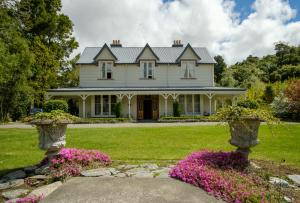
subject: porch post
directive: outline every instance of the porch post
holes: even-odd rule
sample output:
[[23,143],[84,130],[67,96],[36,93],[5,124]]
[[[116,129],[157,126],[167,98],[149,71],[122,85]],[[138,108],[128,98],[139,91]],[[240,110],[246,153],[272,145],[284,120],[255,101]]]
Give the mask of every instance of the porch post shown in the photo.
[[162,95],[165,100],[165,104],[164,115],[167,116],[167,100],[169,96],[168,94],[162,94]]
[[209,98],[209,113],[211,116],[212,110],[212,99],[214,95],[215,94],[209,93],[205,95]]
[[85,104],[86,98],[89,96],[87,95],[80,95],[80,96],[82,99],[82,115],[83,113],[82,117],[85,118],[86,118],[86,110],[85,108],[86,104],[85,106],[86,102]]
[[126,95],[128,99],[128,113],[129,115],[128,116],[130,120],[131,118],[131,100],[134,95],[135,94],[128,94]]

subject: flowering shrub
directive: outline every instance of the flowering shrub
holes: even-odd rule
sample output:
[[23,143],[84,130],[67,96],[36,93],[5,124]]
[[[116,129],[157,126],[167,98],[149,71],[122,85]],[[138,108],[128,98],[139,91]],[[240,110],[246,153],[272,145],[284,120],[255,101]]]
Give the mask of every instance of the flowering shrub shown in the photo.
[[228,202],[236,203],[249,202],[271,202],[276,198],[278,198],[274,191],[270,190],[267,183],[259,177],[247,174],[246,170],[244,170],[247,165],[247,160],[240,154],[236,152],[217,152],[201,151],[193,153],[185,159],[179,162],[170,172],[170,176],[202,188],[209,193]]
[[69,176],[76,176],[80,175],[80,173],[83,167],[88,167],[93,165],[100,166],[106,166],[110,164],[111,164],[111,160],[108,155],[107,155],[96,150],[83,150],[71,148],[64,148],[58,153],[60,154],[50,160],[51,167],[50,168],[50,175],[55,179],[61,179],[65,178]]
[[215,168],[230,169],[245,169],[248,164],[248,160],[241,153],[235,152],[213,152],[205,150],[202,151],[193,153],[184,160],[180,162],[185,162],[194,163],[198,165],[205,165],[210,166]]
[[59,153],[59,155],[55,158],[51,160],[52,164],[57,165],[55,164],[60,164],[68,162],[74,162],[84,166],[88,165],[93,162],[98,162],[102,164],[103,165],[108,165],[112,162],[111,161],[108,155],[104,154],[99,151],[95,150],[83,150],[72,148],[63,148]]
[[[44,197],[42,194],[41,196],[37,196],[27,197],[20,198],[15,201],[17,203],[36,203],[42,200]],[[11,203],[14,201],[9,201],[9,203]]]

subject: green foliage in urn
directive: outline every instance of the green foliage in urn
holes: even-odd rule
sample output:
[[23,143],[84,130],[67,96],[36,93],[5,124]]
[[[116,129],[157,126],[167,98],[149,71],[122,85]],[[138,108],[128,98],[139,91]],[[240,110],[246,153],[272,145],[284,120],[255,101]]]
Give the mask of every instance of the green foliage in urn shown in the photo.
[[66,101],[64,100],[47,100],[49,101],[45,102],[44,107],[44,111],[46,112],[50,112],[54,110],[61,110],[65,112],[68,112],[68,105]]
[[251,109],[258,109],[259,107],[258,101],[257,103],[255,100],[247,99],[246,100],[242,100],[237,103],[237,106]]
[[252,109],[239,106],[228,106],[230,107],[223,108],[219,110],[216,114],[212,116],[212,119],[225,122],[241,121],[246,120],[255,120],[264,121],[268,123],[269,124],[275,124],[279,122],[279,120],[273,116],[271,112],[267,110],[258,108],[259,109]]
[[39,123],[52,124],[67,123],[71,123],[77,120],[79,118],[61,110],[54,110],[50,112],[41,112],[31,117],[26,118],[26,120],[24,121],[29,122],[35,124]]

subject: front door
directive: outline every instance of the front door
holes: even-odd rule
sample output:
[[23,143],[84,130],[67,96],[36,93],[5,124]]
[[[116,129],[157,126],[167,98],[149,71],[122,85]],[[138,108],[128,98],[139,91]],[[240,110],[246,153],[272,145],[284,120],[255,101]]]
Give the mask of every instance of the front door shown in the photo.
[[140,120],[146,119],[147,120],[157,120],[159,116],[159,110],[158,112],[159,106],[159,99],[158,95],[138,95],[137,98],[137,119]]
[[149,120],[153,119],[152,118],[152,100],[150,99],[145,99],[143,104],[145,105],[143,105],[144,109],[144,119]]

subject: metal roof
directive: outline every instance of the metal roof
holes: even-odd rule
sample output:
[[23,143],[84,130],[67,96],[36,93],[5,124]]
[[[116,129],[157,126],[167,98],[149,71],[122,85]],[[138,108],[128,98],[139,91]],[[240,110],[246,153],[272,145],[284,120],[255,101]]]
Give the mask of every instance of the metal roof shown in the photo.
[[[136,63],[136,59],[143,49],[145,47],[109,47],[111,51],[118,59],[115,63]],[[181,55],[185,48],[186,47],[150,47],[159,59],[156,63],[177,63],[176,59]],[[86,47],[81,55],[79,60],[78,60],[77,64],[91,64],[95,62],[94,57],[98,54],[102,47]],[[201,59],[196,62],[201,63],[206,63],[210,64],[212,63],[216,63],[213,57],[209,53],[205,47],[192,47],[196,53]]]
[[84,87],[66,88],[50,89],[46,92],[80,92],[85,91],[83,92],[103,91],[222,91],[226,92],[227,91],[246,91],[246,89],[242,88],[222,87],[197,87],[191,86],[189,87],[90,87],[86,88]]

